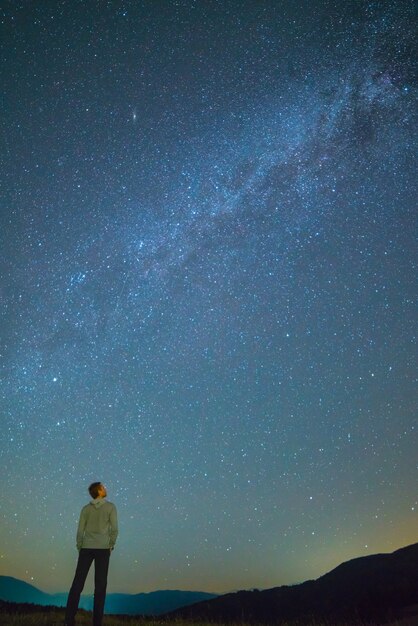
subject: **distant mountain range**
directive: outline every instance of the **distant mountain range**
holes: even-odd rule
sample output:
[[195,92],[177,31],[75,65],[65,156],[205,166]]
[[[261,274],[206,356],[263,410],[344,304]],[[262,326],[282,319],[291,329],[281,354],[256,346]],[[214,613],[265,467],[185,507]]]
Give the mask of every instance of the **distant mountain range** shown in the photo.
[[[108,594],[106,601],[106,613],[117,614],[160,615],[160,619],[170,624],[177,618],[190,618],[197,621],[272,624],[296,621],[300,624],[323,620],[331,624],[347,622],[383,624],[404,617],[409,608],[412,615],[418,614],[418,542],[389,554],[380,554],[358,558],[344,563],[322,577],[296,585],[279,587],[262,591],[241,591],[220,596],[203,592],[161,591],[133,595],[123,594]],[[0,576],[0,612],[13,612],[13,605],[23,613],[36,610],[36,605],[42,605],[48,610],[50,606],[65,606],[67,594],[46,594],[33,586],[15,578]],[[92,596],[83,596],[79,608],[92,609],[93,600]],[[33,603],[22,607],[8,603]]]
[[[108,593],[106,599],[105,610],[107,614],[158,615],[169,612],[181,607],[204,600],[208,600],[218,597],[214,594],[207,593],[171,590],[157,591],[149,593],[130,594]],[[29,603],[44,606],[66,606],[68,593],[48,594],[25,582],[15,578],[0,575],[0,600],[16,603]],[[91,611],[93,607],[93,596],[86,595],[81,597],[79,607]]]
[[418,542],[389,554],[380,554],[358,558],[344,563],[318,579],[291,586],[284,586],[262,591],[242,591],[225,595],[176,610],[165,617],[169,620],[176,618],[192,618],[197,621],[218,622],[249,622],[277,624],[295,620],[301,623],[322,619],[333,624],[355,620],[359,623],[371,622],[381,624],[403,616],[408,607],[414,607],[418,613]]

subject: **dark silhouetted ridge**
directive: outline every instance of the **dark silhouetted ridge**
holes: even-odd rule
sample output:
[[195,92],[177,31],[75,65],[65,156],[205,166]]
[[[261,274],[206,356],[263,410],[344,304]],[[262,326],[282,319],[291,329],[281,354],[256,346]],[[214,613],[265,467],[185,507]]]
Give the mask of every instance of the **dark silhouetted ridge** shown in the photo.
[[242,591],[225,595],[207,602],[203,602],[177,610],[166,617],[192,618],[217,622],[247,621],[279,624],[281,620],[305,620],[321,618],[338,621],[357,619],[365,621],[382,623],[400,616],[407,607],[418,603],[418,543],[387,554],[379,554],[358,558],[345,562],[320,578],[297,585],[279,587],[262,591]]

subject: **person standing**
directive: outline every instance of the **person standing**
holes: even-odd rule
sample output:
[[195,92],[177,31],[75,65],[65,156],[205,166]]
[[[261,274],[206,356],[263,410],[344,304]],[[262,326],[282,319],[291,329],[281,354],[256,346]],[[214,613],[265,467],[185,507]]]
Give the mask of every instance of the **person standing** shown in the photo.
[[110,555],[114,548],[118,532],[117,510],[114,504],[106,500],[107,492],[105,486],[99,482],[93,482],[88,489],[92,501],[81,509],[76,539],[76,543],[79,554],[75,575],[68,597],[65,616],[65,626],[74,626],[81,593],[84,587],[85,581],[91,565],[94,560],[94,593],[93,626],[102,626],[107,583],[107,578]]

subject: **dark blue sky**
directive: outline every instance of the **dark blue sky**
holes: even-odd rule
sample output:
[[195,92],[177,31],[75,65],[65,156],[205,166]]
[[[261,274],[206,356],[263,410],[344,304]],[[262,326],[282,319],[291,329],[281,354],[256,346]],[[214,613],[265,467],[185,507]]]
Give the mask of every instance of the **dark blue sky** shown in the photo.
[[2,496],[0,573],[28,580],[48,591],[65,590],[71,582],[75,560],[75,527],[91,481],[102,480],[120,515],[120,539],[113,555],[108,590],[135,592],[171,588],[217,591],[284,584],[316,577],[347,558],[394,549],[417,540],[416,389],[416,160],[416,71],[413,52],[414,2],[191,1],[59,1],[3,3],[1,10],[2,72],[1,316],[1,451]]

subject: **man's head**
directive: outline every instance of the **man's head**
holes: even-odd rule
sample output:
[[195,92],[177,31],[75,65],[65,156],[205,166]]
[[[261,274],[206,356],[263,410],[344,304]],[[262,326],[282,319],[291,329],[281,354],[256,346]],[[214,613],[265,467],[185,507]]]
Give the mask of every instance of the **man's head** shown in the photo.
[[89,493],[92,498],[93,499],[102,498],[106,497],[107,493],[105,486],[100,482],[95,482],[90,485],[88,489]]

